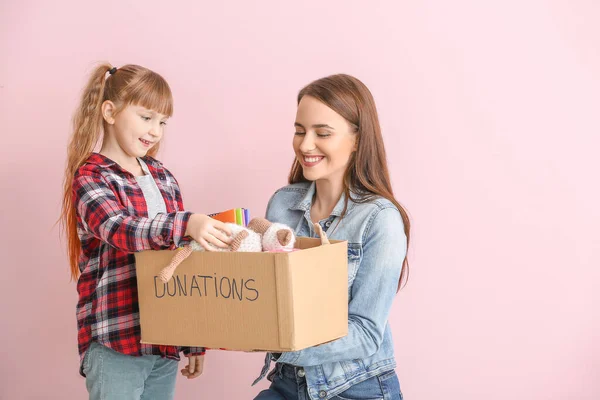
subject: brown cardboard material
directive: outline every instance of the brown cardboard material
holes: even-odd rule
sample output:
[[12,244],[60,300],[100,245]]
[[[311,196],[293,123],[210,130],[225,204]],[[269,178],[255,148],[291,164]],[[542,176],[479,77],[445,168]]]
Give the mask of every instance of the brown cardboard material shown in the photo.
[[136,254],[136,262],[142,343],[187,346],[199,346],[249,351],[293,351],[324,343],[348,335],[347,242],[331,240],[331,244],[322,246],[318,238],[298,238],[295,247],[302,250],[285,253],[195,252],[180,264],[172,278],[166,285],[157,277],[162,268],[168,265],[174,253],[170,251],[147,251]]

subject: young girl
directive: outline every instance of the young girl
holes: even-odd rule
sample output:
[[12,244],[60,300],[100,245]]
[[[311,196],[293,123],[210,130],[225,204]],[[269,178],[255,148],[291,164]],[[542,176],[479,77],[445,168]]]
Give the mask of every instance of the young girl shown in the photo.
[[348,284],[349,306],[348,335],[335,341],[299,351],[268,355],[260,379],[266,375],[272,359],[277,361],[276,367],[269,375],[271,387],[257,395],[256,400],[293,399],[402,399],[399,382],[394,370],[396,365],[388,316],[396,293],[407,272],[406,254],[409,235],[409,221],[405,211],[394,197],[388,172],[384,147],[374,100],[366,86],[357,79],[347,75],[335,75],[312,82],[299,92],[293,147],[296,155],[289,177],[289,185],[277,191],[270,200],[267,210],[267,219],[294,227],[298,236],[315,236],[313,223],[319,223],[330,238],[348,241]]
[[[154,158],[167,121],[173,111],[171,91],[166,81],[157,73],[136,65],[126,65],[118,69],[106,63],[95,68],[83,93],[81,103],[74,116],[74,129],[68,149],[61,220],[66,232],[72,278],[76,279],[79,296],[77,307],[78,339],[80,358],[80,373],[85,377],[90,399],[173,399],[180,348],[170,346],[157,346],[141,344],[134,252],[146,250],[174,249],[192,238],[204,244],[208,242],[223,248],[229,243],[227,226],[207,216],[184,211],[180,189],[175,177]],[[204,348],[183,348],[190,361],[181,373],[188,378],[198,377],[203,371]],[[102,142],[98,153],[92,151]]]

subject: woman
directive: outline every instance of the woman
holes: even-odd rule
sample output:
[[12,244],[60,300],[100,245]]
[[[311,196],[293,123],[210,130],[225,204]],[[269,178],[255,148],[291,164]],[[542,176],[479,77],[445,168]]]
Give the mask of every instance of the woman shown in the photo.
[[396,365],[388,316],[396,293],[408,270],[406,259],[410,226],[407,214],[394,197],[388,172],[384,147],[374,100],[368,88],[356,78],[346,75],[334,75],[313,82],[299,92],[293,144],[295,157],[289,177],[289,185],[277,191],[270,200],[266,215],[267,219],[292,226],[298,236],[316,236],[312,224],[318,222],[331,239],[348,240],[348,264],[349,328],[347,336],[331,342],[299,351],[268,355],[260,379],[266,375],[271,360],[277,360],[277,365],[267,378],[272,382],[270,388],[260,393],[254,400],[290,399],[402,399],[399,382],[394,369]]

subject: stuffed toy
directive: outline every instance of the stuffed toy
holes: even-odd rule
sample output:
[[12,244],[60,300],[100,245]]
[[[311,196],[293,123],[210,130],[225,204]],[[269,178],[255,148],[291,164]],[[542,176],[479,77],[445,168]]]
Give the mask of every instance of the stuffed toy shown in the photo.
[[[274,252],[281,251],[293,251],[293,247],[295,240],[295,236],[291,228],[285,225],[277,223],[273,223],[263,218],[255,218],[249,223],[247,228],[231,223],[227,223],[232,233],[230,237],[232,241],[229,247],[225,249],[216,247],[211,245],[211,250],[216,251],[251,252],[255,252],[270,251]],[[178,250],[168,266],[162,269],[159,275],[160,280],[165,284],[169,281],[177,267],[194,251],[207,251],[200,244],[192,240],[189,244]]]
[[[232,243],[226,248],[219,248],[211,245],[211,250],[216,251],[251,252],[262,252],[262,246],[261,242],[262,238],[260,234],[242,226],[231,223],[226,223],[232,233],[230,237]],[[207,251],[197,242],[192,240],[189,244],[178,250],[168,266],[162,269],[158,276],[163,283],[167,283],[171,278],[176,268],[194,251]]]
[[[261,252],[262,248],[261,241],[261,236],[256,232],[248,228],[232,223],[226,223],[232,233],[230,237],[232,243],[226,248],[216,247],[209,243],[212,251],[230,252]],[[192,251],[206,251],[197,241],[191,241],[190,244]]]
[[262,251],[269,252],[280,252],[291,251],[294,249],[295,237],[293,230],[289,227],[283,224],[277,223],[273,223],[264,218],[253,218],[248,225],[248,228],[259,233],[262,237]]
[[326,234],[322,229],[319,223],[314,223],[313,226],[315,230],[315,231],[320,238],[322,246],[323,245],[331,244]]

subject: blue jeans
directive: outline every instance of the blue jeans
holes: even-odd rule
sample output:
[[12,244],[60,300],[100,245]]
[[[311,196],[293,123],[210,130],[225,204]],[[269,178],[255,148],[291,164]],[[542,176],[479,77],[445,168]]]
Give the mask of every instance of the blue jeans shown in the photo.
[[175,385],[178,366],[178,361],[154,355],[132,356],[122,354],[93,341],[84,358],[83,371],[86,376],[86,384],[90,400],[169,400],[174,398]]
[[[277,363],[275,368],[269,375],[269,379],[272,383],[269,389],[260,392],[254,400],[310,400],[306,386],[306,380],[303,375],[303,369],[298,367],[294,367],[288,364]],[[347,390],[332,398],[332,400],[401,400],[403,399],[398,378],[394,370],[392,370],[368,379],[352,386]]]

